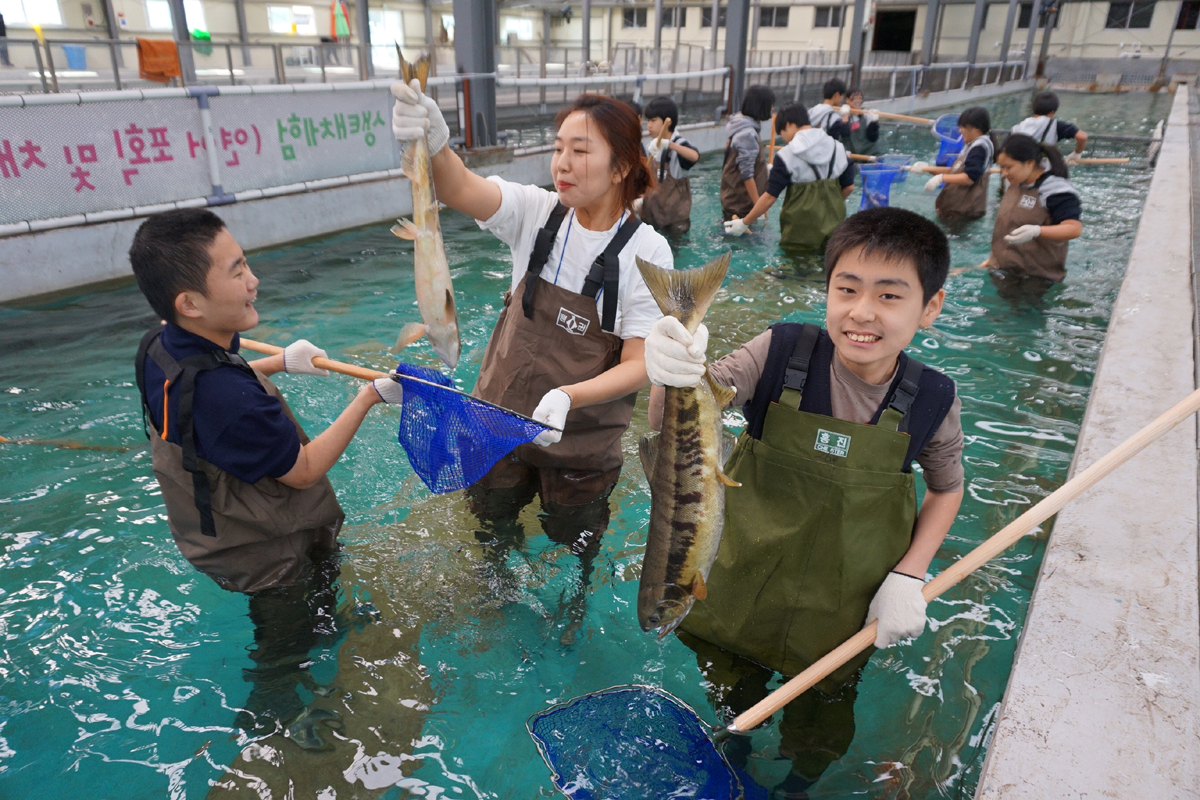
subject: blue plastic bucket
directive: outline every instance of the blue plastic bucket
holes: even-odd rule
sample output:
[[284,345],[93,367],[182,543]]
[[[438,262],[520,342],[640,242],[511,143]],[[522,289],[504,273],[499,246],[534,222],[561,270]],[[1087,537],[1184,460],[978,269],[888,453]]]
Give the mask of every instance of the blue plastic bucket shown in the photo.
[[863,164],[860,168],[862,176],[862,195],[859,210],[888,207],[890,198],[890,186],[901,176],[905,174],[898,166],[884,163]]
[[62,48],[65,55],[68,69],[80,71],[87,69],[86,50],[85,46],[79,45],[63,44]]
[[945,114],[936,119],[933,126],[933,133],[938,137],[940,144],[935,164],[939,166],[951,166],[956,158],[963,148],[963,138],[958,128],[959,114]]
[[900,170],[897,175],[893,180],[893,183],[902,183],[906,181],[908,174],[903,168],[910,165],[914,161],[914,156],[899,154],[885,154],[877,157],[877,163],[894,166]]

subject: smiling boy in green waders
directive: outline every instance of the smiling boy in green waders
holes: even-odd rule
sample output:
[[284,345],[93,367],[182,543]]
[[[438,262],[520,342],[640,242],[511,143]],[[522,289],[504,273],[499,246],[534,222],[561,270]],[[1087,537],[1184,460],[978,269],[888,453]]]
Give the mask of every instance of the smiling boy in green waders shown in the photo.
[[[955,518],[963,495],[962,432],[954,381],[903,353],[919,329],[932,325],[941,310],[949,261],[948,240],[933,222],[903,209],[879,208],[854,214],[834,232],[826,248],[827,303],[826,327],[780,322],[708,367],[717,383],[734,388],[748,423],[724,471],[742,487],[726,489],[726,516],[720,548],[707,582],[707,599],[697,601],[681,625],[680,639],[694,649],[719,706],[736,715],[762,698],[775,671],[789,677],[802,671],[874,619],[880,620],[875,647],[887,647],[924,631],[926,607],[921,590],[930,563]],[[853,707],[859,673],[869,652],[844,667],[784,709],[779,752],[793,760],[790,775],[775,789],[774,798],[803,797],[829,764],[844,755],[854,734]],[[647,372],[655,385],[694,386],[703,374],[708,331],[701,326],[693,336],[669,316],[656,323],[646,341]],[[749,737],[736,737],[725,750],[735,762],[749,753]],[[921,464],[927,491],[918,511],[912,462]]]

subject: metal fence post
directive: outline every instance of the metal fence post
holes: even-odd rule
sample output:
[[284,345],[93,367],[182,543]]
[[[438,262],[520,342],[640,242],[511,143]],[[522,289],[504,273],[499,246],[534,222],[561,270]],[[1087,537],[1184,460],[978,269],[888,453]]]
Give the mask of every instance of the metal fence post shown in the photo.
[[32,43],[38,69],[39,76],[41,81],[44,93],[51,93],[50,87],[47,80],[40,43],[35,40]]
[[44,44],[46,55],[46,60],[50,75],[52,90],[56,94],[60,91],[57,78],[56,69],[53,60],[50,41],[46,40]]
[[196,99],[199,108],[211,186],[211,196],[207,198],[209,206],[230,204],[236,201],[234,196],[225,192],[221,181],[219,161],[213,127],[209,98],[219,94],[219,88],[215,86],[188,86],[188,94]]
[[271,45],[274,58],[277,84],[282,85],[286,84],[286,76],[283,59],[281,45],[277,43]]
[[896,86],[897,66],[893,64],[890,81],[890,86],[889,99],[894,100],[896,95]]
[[236,85],[236,83],[232,58],[232,50],[231,45],[226,44],[225,47],[227,58],[227,64],[229,72],[230,85]]
[[318,61],[321,73],[321,83],[326,83],[327,81],[324,48],[324,44],[320,42],[317,46],[318,56]]

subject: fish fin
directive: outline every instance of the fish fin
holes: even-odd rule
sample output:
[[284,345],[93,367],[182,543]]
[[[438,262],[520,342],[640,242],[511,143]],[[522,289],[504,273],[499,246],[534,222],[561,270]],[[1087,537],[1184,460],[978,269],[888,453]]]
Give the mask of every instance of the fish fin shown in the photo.
[[665,314],[677,317],[690,332],[694,332],[714,299],[728,270],[731,253],[725,253],[702,267],[686,270],[666,270],[636,257],[636,262],[645,282],[661,311]]
[[639,454],[644,472],[648,480],[652,479],[659,440],[659,434],[649,434],[642,437],[639,442]]
[[737,442],[736,438],[728,434],[722,429],[720,436],[721,441],[720,445],[721,451],[721,463],[726,466],[732,454]]
[[421,56],[416,63],[411,63],[405,60],[397,43],[396,48],[400,60],[401,74],[405,84],[410,84],[414,78],[418,80],[421,90],[425,92],[430,69],[430,62],[428,54]]
[[448,287],[445,293],[445,312],[448,317],[456,317],[455,303],[453,293]]
[[407,219],[398,219],[397,224],[392,226],[390,230],[397,237],[411,241],[415,241],[417,238],[418,231],[413,222]]
[[700,573],[696,573],[695,577],[691,586],[691,593],[697,600],[705,600],[707,596],[707,589],[705,581],[703,577]]
[[720,482],[726,486],[735,488],[743,486],[742,484],[732,479],[719,469],[717,470],[717,476]]
[[416,157],[418,147],[410,143],[404,147],[401,160],[401,173],[412,182],[419,182],[422,178],[421,172],[417,169]]
[[419,323],[408,323],[401,329],[395,345],[392,349],[392,353],[397,353],[417,341],[428,333],[426,325]]
[[705,375],[705,379],[717,403],[719,409],[723,409],[730,405],[736,396],[736,387],[726,387],[719,384],[714,380],[710,372],[706,368]]

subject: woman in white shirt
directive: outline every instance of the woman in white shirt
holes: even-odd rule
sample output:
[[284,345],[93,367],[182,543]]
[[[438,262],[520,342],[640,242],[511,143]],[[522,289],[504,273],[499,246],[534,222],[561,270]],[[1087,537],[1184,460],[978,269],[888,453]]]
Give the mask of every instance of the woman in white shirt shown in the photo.
[[[644,357],[644,339],[661,314],[637,270],[635,256],[664,268],[673,268],[673,255],[665,238],[636,218],[632,202],[655,184],[642,156],[640,118],[624,103],[598,95],[584,95],[559,113],[551,170],[555,191],[475,175],[446,144],[450,133],[437,105],[414,85],[393,84],[395,137],[402,141],[427,136],[437,200],[472,217],[511,248],[513,263],[511,288],[484,357],[474,394],[564,431],[548,431],[504,458],[471,489],[474,498],[503,489],[510,505],[528,503],[536,492],[549,513],[557,506],[578,507],[608,497],[622,467],[620,436],[628,426],[637,392],[648,385]],[[607,525],[607,502],[603,502],[603,523]]]

